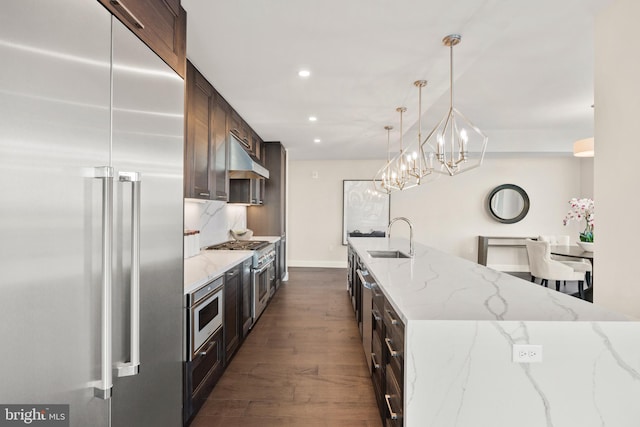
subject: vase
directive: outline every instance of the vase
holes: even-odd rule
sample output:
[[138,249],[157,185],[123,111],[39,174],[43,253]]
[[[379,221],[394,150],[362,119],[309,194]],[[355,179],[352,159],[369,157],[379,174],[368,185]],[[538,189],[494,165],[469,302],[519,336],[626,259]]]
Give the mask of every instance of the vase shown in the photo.
[[593,252],[594,250],[594,243],[592,242],[588,242],[578,241],[577,243],[584,251]]

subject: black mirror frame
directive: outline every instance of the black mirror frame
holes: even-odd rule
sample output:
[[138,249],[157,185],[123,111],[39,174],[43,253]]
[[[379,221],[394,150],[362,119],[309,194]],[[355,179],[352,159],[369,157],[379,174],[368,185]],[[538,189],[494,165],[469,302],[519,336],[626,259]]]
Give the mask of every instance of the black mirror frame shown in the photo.
[[[487,199],[488,209],[492,217],[499,222],[506,224],[511,224],[516,223],[520,221],[525,218],[529,210],[530,205],[530,201],[528,196],[525,190],[518,186],[513,184],[504,184],[499,186],[498,186],[492,190]],[[520,194],[523,199],[524,204],[522,209],[520,213],[515,217],[506,219],[499,216],[497,213],[493,211],[491,202],[493,198],[498,192],[507,189],[513,190]]]

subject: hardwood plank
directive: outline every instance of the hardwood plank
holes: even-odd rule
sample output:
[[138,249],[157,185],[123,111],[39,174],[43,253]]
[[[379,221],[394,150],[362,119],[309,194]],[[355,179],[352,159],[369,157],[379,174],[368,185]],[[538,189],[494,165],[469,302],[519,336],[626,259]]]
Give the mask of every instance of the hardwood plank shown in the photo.
[[355,317],[346,288],[346,269],[291,268],[289,282],[284,283],[240,348],[201,410],[192,423],[191,427],[258,427],[282,426],[319,427],[382,427]]

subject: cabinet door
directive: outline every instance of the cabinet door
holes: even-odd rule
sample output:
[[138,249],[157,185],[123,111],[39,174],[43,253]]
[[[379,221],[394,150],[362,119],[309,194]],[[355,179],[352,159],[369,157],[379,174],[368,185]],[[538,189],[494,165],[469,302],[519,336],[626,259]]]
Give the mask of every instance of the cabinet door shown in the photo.
[[224,302],[225,306],[224,313],[224,334],[226,361],[227,364],[236,352],[240,344],[242,309],[242,295],[240,287],[240,266],[237,266],[225,273],[225,297]]
[[251,258],[242,264],[242,315],[243,333],[243,337],[246,337],[252,324],[252,297],[251,274]]
[[185,189],[185,196],[204,199],[211,199],[213,179],[212,172],[215,159],[215,152],[213,145],[213,115],[211,110],[213,103],[214,89],[192,64],[188,62],[187,75],[187,95],[186,124]]
[[214,184],[213,188],[215,200],[228,201],[228,188],[229,184],[228,179],[229,150],[228,133],[228,118],[230,111],[230,107],[224,99],[216,93],[213,109],[213,142],[215,154],[215,167],[213,172]]
[[250,143],[248,136],[248,126],[241,117],[234,109],[231,110],[229,131],[235,134],[240,141],[249,151],[251,150]]
[[98,0],[132,31],[141,39],[159,56],[182,77],[185,77],[186,41],[186,12],[180,5],[180,0]]
[[263,143],[260,137],[252,130],[250,132],[251,150],[254,155],[259,159],[264,162],[264,160],[263,155],[264,157]]

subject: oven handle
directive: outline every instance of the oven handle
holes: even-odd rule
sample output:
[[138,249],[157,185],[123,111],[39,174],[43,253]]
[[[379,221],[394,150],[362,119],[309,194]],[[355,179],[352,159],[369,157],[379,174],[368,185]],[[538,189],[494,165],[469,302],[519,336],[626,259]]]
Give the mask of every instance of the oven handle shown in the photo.
[[271,265],[273,263],[273,259],[272,261],[268,262],[258,269],[252,267],[252,271],[254,275],[260,274],[267,270]]
[[106,400],[111,398],[113,385],[112,374],[112,280],[112,226],[113,204],[113,168],[108,166],[94,168],[94,178],[102,180],[102,296],[101,319],[101,377],[94,389],[94,397]]
[[116,365],[116,373],[117,377],[133,376],[139,374],[140,360],[140,206],[141,174],[137,172],[119,172],[118,177],[120,183],[132,183],[131,198],[131,204],[132,208],[131,215],[131,260],[130,285],[130,362],[118,362]]

